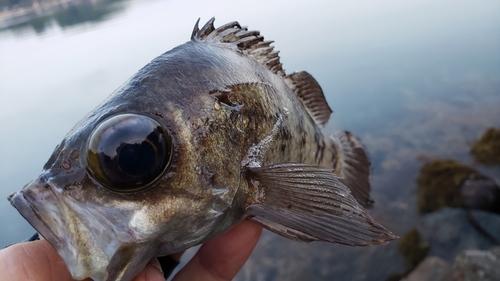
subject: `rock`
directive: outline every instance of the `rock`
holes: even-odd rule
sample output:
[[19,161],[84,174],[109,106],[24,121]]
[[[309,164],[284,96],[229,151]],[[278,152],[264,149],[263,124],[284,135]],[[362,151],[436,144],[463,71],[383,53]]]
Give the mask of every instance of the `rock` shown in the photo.
[[461,183],[468,179],[474,178],[480,175],[478,171],[471,167],[451,159],[439,159],[425,164],[420,168],[420,172],[417,181],[418,204],[420,213],[428,213],[436,211],[444,207],[463,207],[463,200],[460,190]]
[[479,178],[465,180],[461,185],[461,193],[463,200],[463,204],[466,208],[473,209],[479,209],[493,212],[500,213],[500,188],[493,179],[485,177]]
[[442,280],[445,276],[449,275],[453,268],[444,260],[438,257],[428,257],[421,262],[406,278],[402,279],[404,281],[438,281]]
[[451,264],[456,256],[465,250],[474,249],[486,250],[492,248],[496,245],[469,222],[467,215],[469,211],[473,219],[481,228],[496,240],[500,242],[500,215],[493,213],[478,210],[468,211],[462,209],[444,208],[439,211],[423,216],[417,225],[417,228],[423,240],[428,242],[430,247],[429,256],[436,256],[442,258]]
[[495,249],[485,251],[477,250],[467,250],[456,257],[453,267],[453,271],[442,281],[491,281],[500,280],[500,247],[493,248]]
[[420,169],[419,175],[417,179],[418,189],[418,204],[420,213],[428,213],[436,211],[443,207],[461,207],[469,209],[480,209],[500,213],[500,187],[496,184],[494,180],[482,174],[472,167],[451,159],[438,159],[424,164]]

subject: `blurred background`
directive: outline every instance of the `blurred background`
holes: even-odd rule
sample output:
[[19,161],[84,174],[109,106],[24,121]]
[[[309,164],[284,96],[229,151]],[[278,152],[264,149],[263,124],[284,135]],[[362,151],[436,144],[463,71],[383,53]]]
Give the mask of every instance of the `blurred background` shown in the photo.
[[[74,124],[153,58],[189,40],[193,26],[199,17],[202,24],[215,16],[217,26],[236,20],[272,40],[287,73],[306,70],[318,80],[334,113],[325,130],[326,135],[341,130],[350,130],[361,137],[368,149],[373,164],[372,193],[376,204],[369,211],[374,218],[402,238],[387,245],[357,248],[316,242],[308,244],[291,241],[265,231],[256,249],[236,280],[398,280],[407,274],[427,256],[440,257],[449,267],[464,249],[490,250],[500,241],[498,209],[500,172],[500,163],[471,154],[471,148],[488,128],[500,128],[500,1],[441,1],[419,0],[397,1],[220,1],[100,0],[0,0],[0,248],[27,238],[35,232],[8,202],[6,197],[37,176],[52,151]],[[489,142],[485,155],[498,155],[498,131],[491,131],[481,139]],[[440,204],[425,205],[437,197],[433,190],[443,190]]]

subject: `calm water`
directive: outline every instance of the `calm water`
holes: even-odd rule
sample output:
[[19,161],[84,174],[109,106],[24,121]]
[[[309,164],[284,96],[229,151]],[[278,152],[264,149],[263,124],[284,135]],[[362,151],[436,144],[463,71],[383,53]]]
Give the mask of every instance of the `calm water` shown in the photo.
[[[306,70],[315,76],[321,85],[334,112],[326,130],[328,134],[340,129],[348,129],[359,135],[367,146],[373,161],[373,196],[377,204],[369,211],[376,219],[400,236],[414,225],[417,218],[414,193],[420,155],[454,158],[471,164],[468,147],[486,128],[500,124],[500,1],[456,1],[445,3],[430,1],[349,1],[311,1],[300,3],[285,1],[252,1],[252,5],[223,1],[208,2],[196,1],[116,1],[112,4],[92,9],[91,14],[73,12],[0,31],[0,198],[5,198],[37,175],[55,147],[74,124],[141,67],[160,54],[188,40],[195,22],[200,16],[203,23],[215,15],[217,26],[233,20],[258,30],[268,39],[272,39],[287,72]],[[404,261],[397,252],[395,243],[383,246],[356,248],[321,243],[301,244],[265,232],[251,259],[238,276],[238,280],[384,280],[389,274],[404,270]],[[0,199],[0,247],[19,241],[31,235],[34,231],[5,199]],[[499,168],[477,168],[499,181]]]

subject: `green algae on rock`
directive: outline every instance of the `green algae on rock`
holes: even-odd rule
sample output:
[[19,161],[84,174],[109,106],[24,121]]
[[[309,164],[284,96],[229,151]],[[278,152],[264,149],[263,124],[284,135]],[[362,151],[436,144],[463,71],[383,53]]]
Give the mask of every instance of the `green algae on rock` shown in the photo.
[[435,211],[445,206],[454,207],[462,207],[463,203],[463,198],[461,194],[460,188],[463,181],[481,176],[480,173],[471,167],[454,160],[448,159],[437,160],[424,164],[420,169],[419,176],[417,180],[418,188],[418,205],[420,213],[427,213]]
[[424,241],[421,237],[417,229],[413,228],[406,233],[398,242],[398,249],[400,253],[404,256],[407,261],[408,265],[412,268],[416,267],[421,261],[425,259],[429,251],[429,244]]
[[397,248],[398,246],[398,251],[402,254],[406,261],[406,269],[401,272],[397,272],[390,275],[384,281],[392,281],[403,280],[409,274],[426,258],[428,254],[430,249],[430,245],[423,239],[419,232],[416,228],[412,228],[401,237],[398,241]]
[[500,165],[500,129],[493,128],[489,128],[479,139],[475,141],[470,150],[470,153],[473,155],[476,162],[486,165]]
[[433,161],[425,164],[420,169],[420,173],[417,179],[418,189],[418,205],[420,213],[429,213],[440,209],[445,206],[449,207],[484,210],[492,212],[500,213],[500,188],[494,180],[482,174],[470,166],[461,163],[455,160],[447,159]]

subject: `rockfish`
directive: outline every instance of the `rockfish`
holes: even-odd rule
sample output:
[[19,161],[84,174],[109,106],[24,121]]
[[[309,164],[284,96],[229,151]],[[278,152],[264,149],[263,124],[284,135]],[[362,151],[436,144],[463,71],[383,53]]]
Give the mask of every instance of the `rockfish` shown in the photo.
[[155,58],[73,127],[55,150],[38,177],[9,197],[10,202],[49,243],[58,251],[75,280],[90,277],[96,280],[131,280],[153,258],[181,251],[209,240],[225,232],[243,220],[248,219],[282,236],[301,241],[324,241],[355,246],[383,244],[396,237],[373,219],[361,208],[371,203],[369,179],[370,163],[360,139],[348,132],[341,132],[327,138],[321,130],[332,112],[318,83],[308,72],[285,73],[277,53],[258,31],[250,31],[234,21],[215,29],[212,19],[200,29],[196,23],[190,41]]

